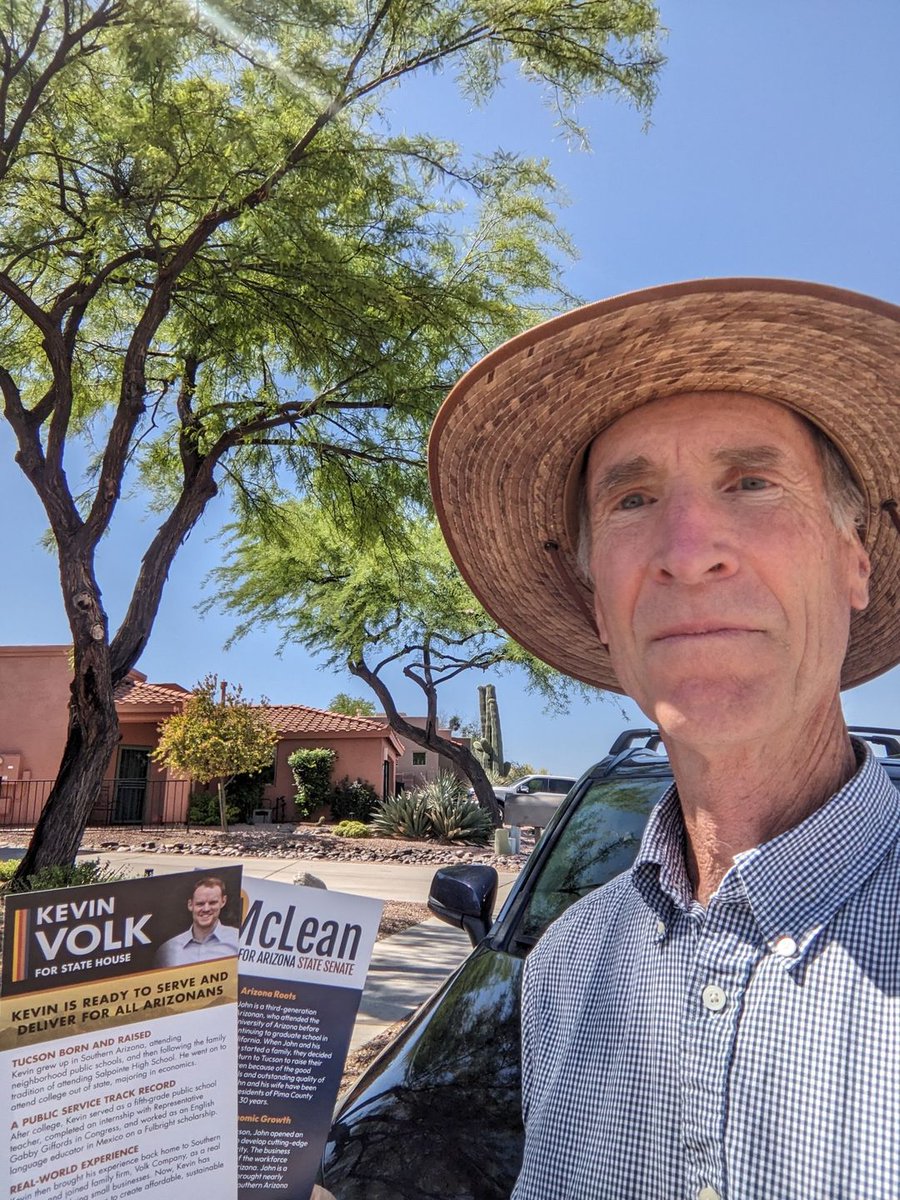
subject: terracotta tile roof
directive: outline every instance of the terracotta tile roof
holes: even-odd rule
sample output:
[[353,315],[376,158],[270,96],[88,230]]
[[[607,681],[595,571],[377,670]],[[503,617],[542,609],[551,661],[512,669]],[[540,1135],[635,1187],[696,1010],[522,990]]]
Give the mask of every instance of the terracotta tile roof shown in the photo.
[[390,728],[386,721],[371,718],[350,716],[301,705],[270,705],[267,710],[268,719],[274,728],[281,734],[295,733],[376,735],[389,736]]
[[190,693],[185,689],[176,684],[152,684],[136,678],[126,678],[115,690],[115,699],[117,704],[126,705],[176,705],[180,707],[184,700]]

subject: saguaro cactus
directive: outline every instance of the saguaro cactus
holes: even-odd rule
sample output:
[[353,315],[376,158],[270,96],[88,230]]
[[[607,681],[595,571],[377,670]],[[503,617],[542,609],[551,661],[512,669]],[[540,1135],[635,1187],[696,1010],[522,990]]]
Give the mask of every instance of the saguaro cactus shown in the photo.
[[497,776],[503,776],[509,773],[510,763],[503,760],[502,738],[499,715],[499,709],[494,685],[489,684],[478,687],[481,737],[473,740],[472,749],[483,768],[487,773]]

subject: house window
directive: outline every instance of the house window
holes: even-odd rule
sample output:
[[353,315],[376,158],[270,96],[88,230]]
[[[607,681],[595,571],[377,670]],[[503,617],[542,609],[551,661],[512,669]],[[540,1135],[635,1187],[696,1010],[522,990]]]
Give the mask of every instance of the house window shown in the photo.
[[413,766],[426,766],[426,752],[422,751],[420,752],[413,752],[412,759]]

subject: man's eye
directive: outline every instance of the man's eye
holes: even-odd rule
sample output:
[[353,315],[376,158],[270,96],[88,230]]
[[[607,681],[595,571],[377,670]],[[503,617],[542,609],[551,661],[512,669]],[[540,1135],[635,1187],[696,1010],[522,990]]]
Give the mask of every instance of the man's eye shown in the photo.
[[646,499],[644,495],[640,493],[631,493],[624,496],[617,504],[617,508],[621,510],[627,510],[636,509],[645,505]]
[[758,477],[747,476],[741,478],[738,485],[740,490],[747,491],[759,491],[767,489],[770,485],[768,480]]

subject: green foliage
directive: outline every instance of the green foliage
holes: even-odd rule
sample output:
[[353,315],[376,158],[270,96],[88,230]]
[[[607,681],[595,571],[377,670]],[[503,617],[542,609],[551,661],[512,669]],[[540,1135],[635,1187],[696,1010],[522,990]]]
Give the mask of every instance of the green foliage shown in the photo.
[[381,667],[402,662],[408,676],[429,694],[465,670],[501,670],[513,664],[523,669],[527,688],[538,691],[550,706],[565,707],[572,696],[597,696],[597,692],[551,670],[512,641],[478,603],[452,561],[434,516],[422,510],[407,508],[388,542],[359,543],[348,536],[340,515],[308,501],[290,501],[269,512],[264,526],[254,519],[233,528],[227,561],[213,572],[215,595],[205,606],[220,605],[238,617],[232,642],[267,621],[281,628],[284,644],[297,641],[335,667],[355,669],[369,659],[381,659]]
[[373,717],[377,711],[375,704],[367,699],[353,697],[346,693],[340,691],[331,701],[328,706],[329,711],[351,716]]
[[0,883],[4,883],[11,879],[18,865],[18,859],[7,859],[5,860],[0,860]]
[[[409,509],[427,503],[423,447],[438,401],[476,356],[570,301],[560,267],[573,248],[557,224],[558,190],[544,164],[501,151],[473,157],[430,134],[393,133],[390,96],[407,78],[448,71],[472,100],[483,103],[513,68],[541,88],[568,133],[581,137],[576,115],[581,101],[607,92],[648,111],[660,63],[658,11],[650,0],[555,5],[547,0],[437,0],[432,4],[371,5],[361,0],[235,0],[223,7],[172,0],[96,0],[91,5],[18,0],[5,7],[0,70],[0,344],[3,408],[19,463],[44,505],[63,578],[80,580],[77,604],[67,602],[80,687],[74,688],[66,774],[51,796],[33,846],[36,855],[74,852],[84,822],[73,780],[102,770],[115,722],[111,693],[147,645],[173,559],[219,489],[229,489],[239,520],[252,513],[264,523],[268,507],[283,494],[298,495],[331,512],[344,538],[395,546]],[[138,568],[119,629],[109,630],[94,558],[124,496],[163,514],[146,547],[134,547]],[[103,730],[85,699],[87,694],[104,699]],[[206,765],[197,779],[221,772]]]
[[436,839],[440,841],[484,845],[492,835],[493,827],[489,814],[474,801],[467,798],[465,785],[454,775],[442,774],[436,779],[413,792],[405,792],[382,803],[375,811],[371,824],[372,830],[392,836],[423,840]]
[[297,789],[294,799],[298,816],[303,819],[327,803],[331,792],[331,773],[337,752],[328,748],[298,749],[288,757],[288,763],[292,771]]
[[[219,800],[217,794],[208,792],[196,792],[191,795],[188,811],[187,821],[189,826],[207,827],[218,826],[220,822]],[[229,825],[237,823],[246,819],[237,805],[230,803],[226,803],[226,820]]]
[[111,883],[127,878],[125,873],[95,859],[78,862],[72,865],[59,865],[45,867],[30,875],[24,880],[18,880],[7,885],[7,890],[18,892],[47,890],[72,887],[83,885]]
[[368,826],[363,821],[355,820],[344,820],[335,826],[334,832],[338,835],[342,837],[362,839],[371,837],[371,831]]
[[329,803],[333,821],[351,820],[357,822],[366,822],[370,820],[373,811],[378,803],[378,794],[370,783],[359,779],[352,781],[346,776],[333,788],[329,798]]
[[[254,810],[262,806],[265,788],[274,781],[274,763],[260,771],[239,773],[227,784],[226,793],[229,810],[234,807],[238,812],[237,820],[244,823],[249,822]],[[233,820],[229,815],[229,823]]]
[[[544,89],[566,130],[577,132],[577,106],[584,99],[607,91],[648,109],[659,65],[657,8],[647,0],[559,6],[543,0],[454,0],[376,9],[357,0],[338,5],[236,0],[222,19],[215,8],[167,0],[95,4],[91,32],[77,37],[79,7],[22,0],[5,16],[11,53],[4,82],[6,192],[0,207],[0,270],[48,314],[55,333],[65,327],[74,406],[64,412],[66,388],[53,398],[58,429],[95,447],[109,431],[108,415],[117,411],[127,453],[108,460],[83,496],[103,495],[110,467],[138,470],[165,510],[195,484],[195,470],[228,461],[238,503],[257,502],[276,481],[278,460],[326,502],[339,503],[354,489],[367,522],[396,487],[448,382],[484,348],[516,332],[563,296],[557,260],[570,249],[555,220],[556,186],[543,164],[501,152],[467,160],[456,146],[432,136],[390,133],[390,92],[408,76],[449,69],[472,99],[487,100],[511,64]],[[28,404],[38,399],[62,367],[37,313],[19,299],[6,310],[3,359]],[[384,479],[364,470],[369,454],[384,468]],[[39,25],[29,59],[13,61]]]
[[266,701],[254,706],[244,701],[241,688],[226,688],[220,696],[216,675],[210,675],[200,682],[185,704],[183,711],[170,717],[161,724],[158,745],[151,758],[203,782],[216,778],[233,776],[239,773],[258,771],[270,765],[274,758],[277,735],[266,718]]
[[377,834],[415,840],[426,840],[431,834],[432,829],[427,800],[415,791],[406,791],[381,802],[374,811],[370,824],[372,831]]

